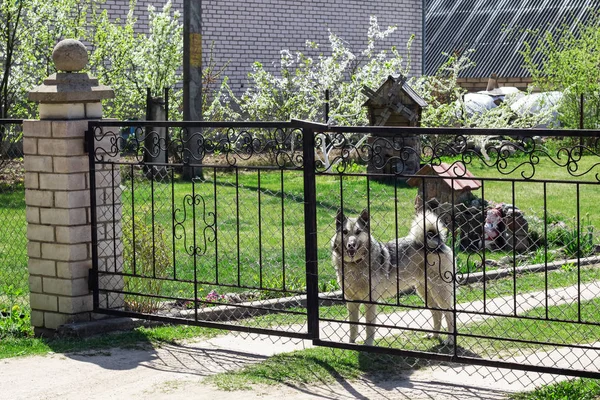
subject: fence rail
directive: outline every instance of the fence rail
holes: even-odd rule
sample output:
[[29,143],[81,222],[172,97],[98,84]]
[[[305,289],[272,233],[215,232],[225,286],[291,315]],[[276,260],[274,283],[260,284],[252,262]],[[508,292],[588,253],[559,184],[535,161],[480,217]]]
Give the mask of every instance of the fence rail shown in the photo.
[[[444,129],[364,127],[331,127],[299,121],[266,123],[136,122],[90,122],[89,133],[94,240],[95,308],[101,312],[246,331],[312,339],[318,345],[382,352],[445,362],[457,362],[599,378],[600,286],[597,192],[600,181],[600,145],[597,131]],[[193,167],[199,174],[190,181],[182,180],[184,169]],[[433,226],[422,240],[417,226]],[[362,306],[366,315],[355,318]],[[429,211],[435,219],[427,225]]]

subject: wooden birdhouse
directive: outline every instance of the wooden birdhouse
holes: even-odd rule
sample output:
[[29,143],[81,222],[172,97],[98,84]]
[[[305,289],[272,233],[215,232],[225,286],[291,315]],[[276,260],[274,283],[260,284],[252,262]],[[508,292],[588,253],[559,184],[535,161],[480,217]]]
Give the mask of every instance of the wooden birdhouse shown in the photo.
[[[369,121],[372,126],[409,126],[416,127],[420,125],[422,109],[428,105],[407,83],[404,76],[389,76],[387,80],[375,91],[364,86],[363,93],[369,98],[363,105],[368,108]],[[378,154],[373,154],[368,166],[368,172],[382,174],[395,174],[399,180],[404,180],[401,175],[413,175],[420,167],[420,157],[421,149],[419,135],[397,135],[392,137],[373,134],[369,141],[372,147]],[[373,179],[383,180],[387,177],[380,176]]]

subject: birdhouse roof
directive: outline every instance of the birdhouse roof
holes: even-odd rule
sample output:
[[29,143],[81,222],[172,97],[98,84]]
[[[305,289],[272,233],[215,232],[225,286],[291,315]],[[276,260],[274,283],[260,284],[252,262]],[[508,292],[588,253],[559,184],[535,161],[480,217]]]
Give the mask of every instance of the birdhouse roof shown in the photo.
[[399,85],[402,92],[416,104],[420,107],[423,108],[427,107],[427,102],[415,92],[413,88],[406,82],[406,78],[402,75],[395,75],[397,76],[390,75],[382,85],[377,90],[373,91],[365,86],[363,92],[370,98],[362,106],[380,105],[376,99],[381,98],[381,103],[384,104],[389,100],[383,98],[384,92],[395,85]]
[[[443,178],[443,182],[451,189],[457,191],[462,191],[466,189],[473,190],[479,189],[481,186],[481,181],[474,179],[475,177],[470,173],[462,163],[447,164],[442,162],[440,165],[426,165],[416,172],[416,175],[436,175]],[[417,186],[423,181],[417,177],[412,177],[407,180],[408,185]]]

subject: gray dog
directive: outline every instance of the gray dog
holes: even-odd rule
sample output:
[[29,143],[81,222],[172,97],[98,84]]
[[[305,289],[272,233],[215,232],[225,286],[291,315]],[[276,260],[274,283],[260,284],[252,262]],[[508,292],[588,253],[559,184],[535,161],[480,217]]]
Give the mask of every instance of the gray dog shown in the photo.
[[365,344],[373,345],[377,320],[376,302],[397,296],[398,290],[403,291],[414,287],[423,300],[427,294],[427,306],[431,309],[433,321],[433,332],[429,337],[439,337],[443,314],[448,328],[448,337],[443,343],[453,344],[454,321],[451,310],[453,306],[454,273],[453,252],[445,243],[446,228],[436,215],[429,211],[417,215],[414,219],[408,236],[385,243],[378,242],[370,233],[370,217],[367,210],[363,210],[358,218],[346,218],[340,209],[336,217],[336,233],[331,240],[332,257],[336,272],[338,283],[343,290],[349,314],[350,328],[350,342],[354,343],[358,337],[359,303],[364,303],[366,308],[365,317],[367,323]]

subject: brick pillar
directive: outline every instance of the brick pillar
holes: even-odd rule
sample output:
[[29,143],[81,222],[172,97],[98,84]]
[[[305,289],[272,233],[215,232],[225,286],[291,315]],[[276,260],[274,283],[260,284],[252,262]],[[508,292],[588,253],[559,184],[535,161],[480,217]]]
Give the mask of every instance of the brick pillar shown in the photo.
[[25,121],[23,125],[27,228],[28,244],[28,260],[32,325],[38,334],[57,329],[62,324],[91,319],[92,297],[88,287],[88,275],[91,264],[91,239],[89,165],[88,156],[84,148],[84,136],[90,119],[102,119],[101,99],[114,97],[112,89],[98,84],[97,80],[79,72],[87,63],[87,52],[81,42],[65,39],[54,48],[53,57],[58,71],[62,71],[47,78],[42,85],[30,92],[29,99],[39,103],[40,120]]

